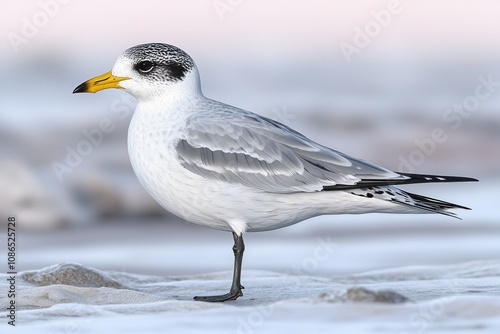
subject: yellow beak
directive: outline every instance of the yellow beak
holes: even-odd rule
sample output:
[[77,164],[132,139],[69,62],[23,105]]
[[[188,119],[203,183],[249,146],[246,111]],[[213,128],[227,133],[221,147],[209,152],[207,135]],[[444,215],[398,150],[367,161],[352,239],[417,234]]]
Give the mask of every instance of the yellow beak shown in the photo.
[[127,80],[131,78],[125,77],[119,77],[112,75],[111,70],[109,72],[102,74],[84,82],[74,89],[73,93],[91,92],[92,93],[98,92],[98,91],[110,88],[120,88],[118,89],[124,88],[119,85],[119,81]]

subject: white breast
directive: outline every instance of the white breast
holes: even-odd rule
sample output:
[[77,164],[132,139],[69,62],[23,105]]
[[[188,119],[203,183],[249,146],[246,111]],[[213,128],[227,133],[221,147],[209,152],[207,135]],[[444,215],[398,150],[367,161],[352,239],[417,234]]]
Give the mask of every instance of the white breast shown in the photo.
[[152,106],[142,102],[137,107],[129,127],[128,138],[128,150],[132,166],[140,182],[154,199],[167,210],[188,221],[199,224],[206,225],[216,229],[230,230],[229,225],[218,216],[224,216],[223,212],[214,211],[214,204],[220,202],[215,196],[221,193],[215,184],[187,170],[182,166],[177,158],[177,153],[174,146],[182,134],[186,120],[189,114],[180,112],[175,107],[171,110],[160,112]]

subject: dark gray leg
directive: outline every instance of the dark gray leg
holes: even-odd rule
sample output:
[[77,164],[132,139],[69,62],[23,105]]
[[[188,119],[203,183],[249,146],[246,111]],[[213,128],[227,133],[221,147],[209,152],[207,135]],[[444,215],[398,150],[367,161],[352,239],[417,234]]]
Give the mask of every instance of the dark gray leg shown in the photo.
[[198,301],[215,302],[223,302],[229,300],[236,300],[238,297],[243,296],[242,289],[244,289],[240,282],[242,263],[243,255],[245,247],[242,236],[238,236],[237,234],[233,232],[234,243],[233,250],[235,259],[234,264],[234,268],[232,285],[229,293],[223,295],[211,296],[197,296],[193,298]]

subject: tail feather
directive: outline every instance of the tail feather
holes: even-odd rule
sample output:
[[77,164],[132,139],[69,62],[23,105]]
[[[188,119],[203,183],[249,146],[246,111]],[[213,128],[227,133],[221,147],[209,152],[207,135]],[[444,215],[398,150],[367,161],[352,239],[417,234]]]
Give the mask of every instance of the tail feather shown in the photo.
[[353,185],[343,185],[339,184],[332,186],[326,186],[322,189],[326,191],[336,191],[334,190],[347,191],[353,195],[384,200],[408,207],[413,208],[412,212],[430,212],[442,214],[460,219],[457,215],[449,210],[452,209],[463,209],[470,210],[470,208],[456,204],[420,195],[406,192],[394,186],[397,185],[439,182],[465,182],[478,181],[477,179],[468,177],[450,176],[404,173],[398,172],[399,177],[391,179],[364,179]]
[[[461,209],[470,210],[470,208],[460,205],[433,198],[411,193],[404,191],[414,201],[413,205],[425,210],[449,216],[459,219],[461,219],[458,215],[448,210],[452,209]],[[421,174],[399,173],[410,178],[411,183],[443,182],[465,182],[478,181],[477,179],[468,177],[451,176],[429,175]]]
[[[353,195],[382,200],[391,202],[398,205],[402,205],[411,208],[410,212],[415,213],[422,212],[429,212],[442,214],[460,219],[456,214],[450,211],[452,209],[463,209],[470,210],[470,208],[449,202],[412,193],[407,192],[394,186],[380,186],[378,187],[373,187],[354,189],[352,189],[348,192]],[[398,210],[393,212],[399,212]]]
[[461,219],[458,215],[448,210],[453,209],[461,209],[470,210],[470,208],[456,204],[448,202],[433,198],[411,193],[404,191],[404,193],[410,197],[412,201],[410,203],[397,201],[400,204],[409,205],[420,209],[449,216],[459,219]]
[[444,201],[437,199],[420,195],[412,193],[407,192],[405,191],[412,199],[426,203],[430,203],[438,206],[443,209],[453,209],[457,208],[459,209],[472,210],[468,207],[467,207],[453,203]]

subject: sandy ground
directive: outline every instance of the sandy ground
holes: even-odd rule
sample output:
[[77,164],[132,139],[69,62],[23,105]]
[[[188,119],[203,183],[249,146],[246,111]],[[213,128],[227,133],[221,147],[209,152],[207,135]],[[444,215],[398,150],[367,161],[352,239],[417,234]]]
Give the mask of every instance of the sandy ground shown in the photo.
[[[437,216],[411,216],[367,215],[369,216],[320,217],[286,229],[247,235],[243,274],[244,296],[236,301],[219,304],[192,301],[193,296],[226,292],[230,285],[232,258],[230,234],[184,223],[175,218],[135,219],[106,221],[96,225],[41,232],[19,231],[18,261],[20,273],[17,277],[17,333],[136,333],[184,332],[245,333],[280,333],[321,331],[411,333],[448,332],[497,333],[500,328],[500,256],[499,229],[493,218],[475,223]],[[8,287],[6,275],[0,275],[0,290],[6,291]],[[2,311],[0,327],[7,327],[6,311]],[[3,292],[0,297],[2,307],[9,301]]]
[[266,271],[245,270],[246,284],[252,286],[247,295],[238,301],[221,304],[195,302],[190,297],[195,290],[204,293],[226,289],[228,273],[175,277],[160,277],[101,271],[73,264],[59,265],[36,271],[21,273],[19,282],[20,296],[17,301],[22,310],[18,312],[18,331],[25,333],[99,333],[119,332],[128,333],[161,333],[167,328],[169,332],[260,333],[329,331],[409,333],[434,332],[455,332],[494,333],[500,326],[500,292],[498,286],[500,261],[482,261],[444,267],[428,266],[398,268],[345,276],[328,277],[298,276]]

